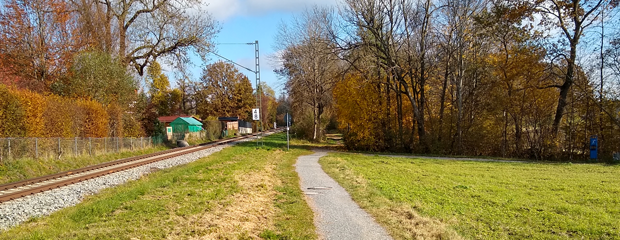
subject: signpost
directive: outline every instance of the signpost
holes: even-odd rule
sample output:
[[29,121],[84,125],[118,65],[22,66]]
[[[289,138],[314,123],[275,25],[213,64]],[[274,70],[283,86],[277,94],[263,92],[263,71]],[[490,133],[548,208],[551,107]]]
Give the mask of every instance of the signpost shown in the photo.
[[287,128],[287,150],[291,151],[290,150],[289,135],[290,118],[290,114],[287,112],[284,119],[286,123],[287,127],[286,130]]
[[[255,121],[259,121],[260,119],[260,113],[259,115],[260,111],[259,108],[256,108],[252,109],[252,119]],[[257,123],[257,131],[259,131],[259,128]],[[258,139],[257,141],[257,147],[258,145]]]
[[252,119],[256,121],[260,120],[260,118],[259,109],[257,108],[253,109],[252,110]]

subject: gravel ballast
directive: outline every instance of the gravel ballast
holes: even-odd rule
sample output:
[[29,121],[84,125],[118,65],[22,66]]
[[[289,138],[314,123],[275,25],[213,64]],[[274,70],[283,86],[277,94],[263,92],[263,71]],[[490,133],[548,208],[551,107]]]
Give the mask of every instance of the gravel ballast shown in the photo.
[[87,196],[97,193],[103,189],[123,184],[129,181],[138,179],[142,176],[159,169],[163,169],[185,164],[192,162],[210,155],[236,143],[254,140],[254,138],[240,140],[235,142],[218,146],[157,162],[115,173],[92,179],[86,181],[36,194],[6,202],[0,204],[0,232],[20,224],[31,218],[36,217],[46,216],[58,210],[78,204]]

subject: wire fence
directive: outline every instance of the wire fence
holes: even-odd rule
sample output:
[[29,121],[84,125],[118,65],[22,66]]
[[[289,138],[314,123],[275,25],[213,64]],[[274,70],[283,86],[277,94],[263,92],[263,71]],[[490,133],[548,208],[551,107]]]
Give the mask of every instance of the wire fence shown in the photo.
[[126,151],[138,150],[152,147],[158,145],[162,145],[164,142],[161,137],[122,138],[113,137],[115,138],[0,138],[0,162],[17,159],[30,158],[40,159],[41,158],[55,158],[59,159],[69,157],[74,157],[86,155],[96,155]]

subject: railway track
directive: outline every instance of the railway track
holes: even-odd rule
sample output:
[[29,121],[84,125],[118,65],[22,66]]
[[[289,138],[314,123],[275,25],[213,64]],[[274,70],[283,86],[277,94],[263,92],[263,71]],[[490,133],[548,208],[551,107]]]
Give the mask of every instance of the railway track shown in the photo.
[[[188,147],[177,148],[155,153],[145,155],[122,159],[73,170],[45,176],[25,180],[8,184],[0,185],[0,203],[6,202],[27,196],[43,192],[95,178],[133,168],[168,159],[199,151],[207,149],[216,146],[241,140],[247,138],[256,137],[258,133],[249,135],[216,141]],[[280,129],[274,130],[265,133],[280,131]]]

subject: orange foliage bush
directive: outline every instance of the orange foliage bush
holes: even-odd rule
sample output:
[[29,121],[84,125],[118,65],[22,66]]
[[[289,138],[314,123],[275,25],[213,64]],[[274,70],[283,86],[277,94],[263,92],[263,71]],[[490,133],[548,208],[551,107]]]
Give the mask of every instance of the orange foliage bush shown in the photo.
[[24,129],[25,121],[25,112],[18,98],[11,89],[9,89],[4,86],[0,85],[0,137],[22,137],[26,134]]
[[74,132],[72,130],[73,126],[72,117],[72,111],[73,109],[72,104],[66,101],[68,99],[53,95],[51,95],[46,97],[47,106],[44,111],[43,115],[45,124],[45,133],[41,136],[46,137],[75,137]]
[[24,120],[26,124],[25,125],[26,137],[32,137],[43,136],[45,130],[44,111],[47,105],[45,97],[41,95],[28,90],[22,91],[13,91],[20,101],[21,105],[25,112],[25,116]]
[[61,137],[65,138],[76,137],[123,137],[124,125],[128,125],[126,132],[132,137],[144,136],[144,132],[137,123],[130,121],[131,117],[125,116],[122,108],[117,104],[112,104],[107,107],[97,101],[89,99],[74,99],[51,95],[43,95],[27,90],[19,90],[0,85],[0,137]]
[[103,105],[93,100],[79,100],[78,105],[80,109],[84,114],[81,122],[83,123],[83,128],[81,132],[80,137],[103,137],[107,136],[108,130],[109,118],[106,111],[103,106]]

